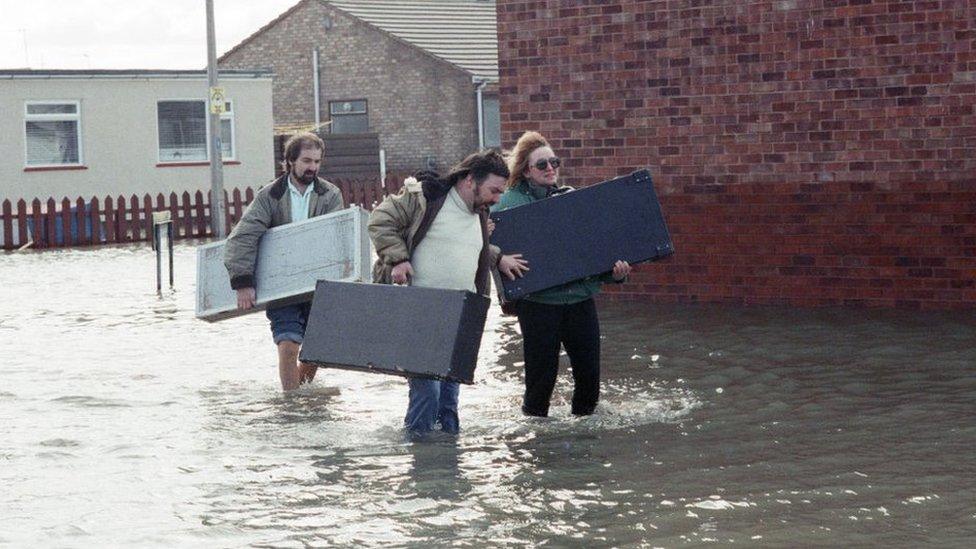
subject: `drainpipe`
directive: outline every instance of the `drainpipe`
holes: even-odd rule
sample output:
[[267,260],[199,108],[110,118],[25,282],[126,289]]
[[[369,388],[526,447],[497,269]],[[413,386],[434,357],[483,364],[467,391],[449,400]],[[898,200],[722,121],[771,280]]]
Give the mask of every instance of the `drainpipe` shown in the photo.
[[478,136],[479,150],[484,149],[484,123],[483,100],[482,92],[487,83],[487,81],[478,77],[472,77],[472,81],[476,86],[476,97],[478,121]]
[[320,83],[319,60],[319,51],[318,47],[314,47],[312,52],[313,62],[313,87],[314,99],[315,121],[315,128],[317,131],[321,123],[320,108]]

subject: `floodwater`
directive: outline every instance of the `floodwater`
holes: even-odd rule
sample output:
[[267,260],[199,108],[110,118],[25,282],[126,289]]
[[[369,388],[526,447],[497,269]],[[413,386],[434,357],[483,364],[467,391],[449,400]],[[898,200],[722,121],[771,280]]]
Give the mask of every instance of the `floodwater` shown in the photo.
[[209,325],[193,318],[194,248],[176,246],[176,289],[156,297],[154,254],[144,245],[0,255],[0,545],[59,547],[133,546],[270,547],[341,546],[484,547],[878,546],[972,547],[976,539],[976,322],[971,314],[602,303],[604,394],[597,415],[579,420],[569,416],[570,376],[561,373],[552,419],[524,419],[518,412],[521,388],[519,337],[514,319],[490,312],[474,386],[461,387],[461,436],[410,442],[400,428],[407,392],[403,378],[325,369],[311,387],[281,395],[267,323],[260,313]]

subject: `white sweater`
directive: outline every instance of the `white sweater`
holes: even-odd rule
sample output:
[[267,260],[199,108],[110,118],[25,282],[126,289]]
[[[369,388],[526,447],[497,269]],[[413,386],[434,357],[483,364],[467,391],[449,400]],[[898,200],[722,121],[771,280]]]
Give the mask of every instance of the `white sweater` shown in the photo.
[[476,292],[475,281],[480,253],[483,246],[482,233],[479,216],[471,210],[458,194],[456,188],[452,188],[421,242],[414,250],[411,261],[414,273],[411,285],[421,287],[468,290]]

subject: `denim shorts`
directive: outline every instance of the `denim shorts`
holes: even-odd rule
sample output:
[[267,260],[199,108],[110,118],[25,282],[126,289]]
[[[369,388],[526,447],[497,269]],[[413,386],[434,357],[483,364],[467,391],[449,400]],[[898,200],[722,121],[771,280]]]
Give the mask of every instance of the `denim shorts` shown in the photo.
[[269,320],[274,343],[278,344],[282,341],[290,341],[301,344],[303,340],[310,310],[310,302],[301,303],[274,308],[269,307],[266,311],[266,315]]

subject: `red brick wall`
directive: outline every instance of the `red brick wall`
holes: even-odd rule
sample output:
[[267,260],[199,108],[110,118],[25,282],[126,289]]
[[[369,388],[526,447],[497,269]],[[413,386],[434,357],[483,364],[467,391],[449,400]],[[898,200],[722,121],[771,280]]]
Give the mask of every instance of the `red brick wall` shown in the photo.
[[971,0],[901,2],[857,0],[701,1],[593,1],[575,2],[498,0],[502,140],[507,147],[526,129],[539,129],[566,161],[562,176],[569,184],[584,185],[649,167],[678,252],[671,260],[640,267],[628,285],[611,290],[615,296],[677,301],[967,308],[976,306],[976,7]]

